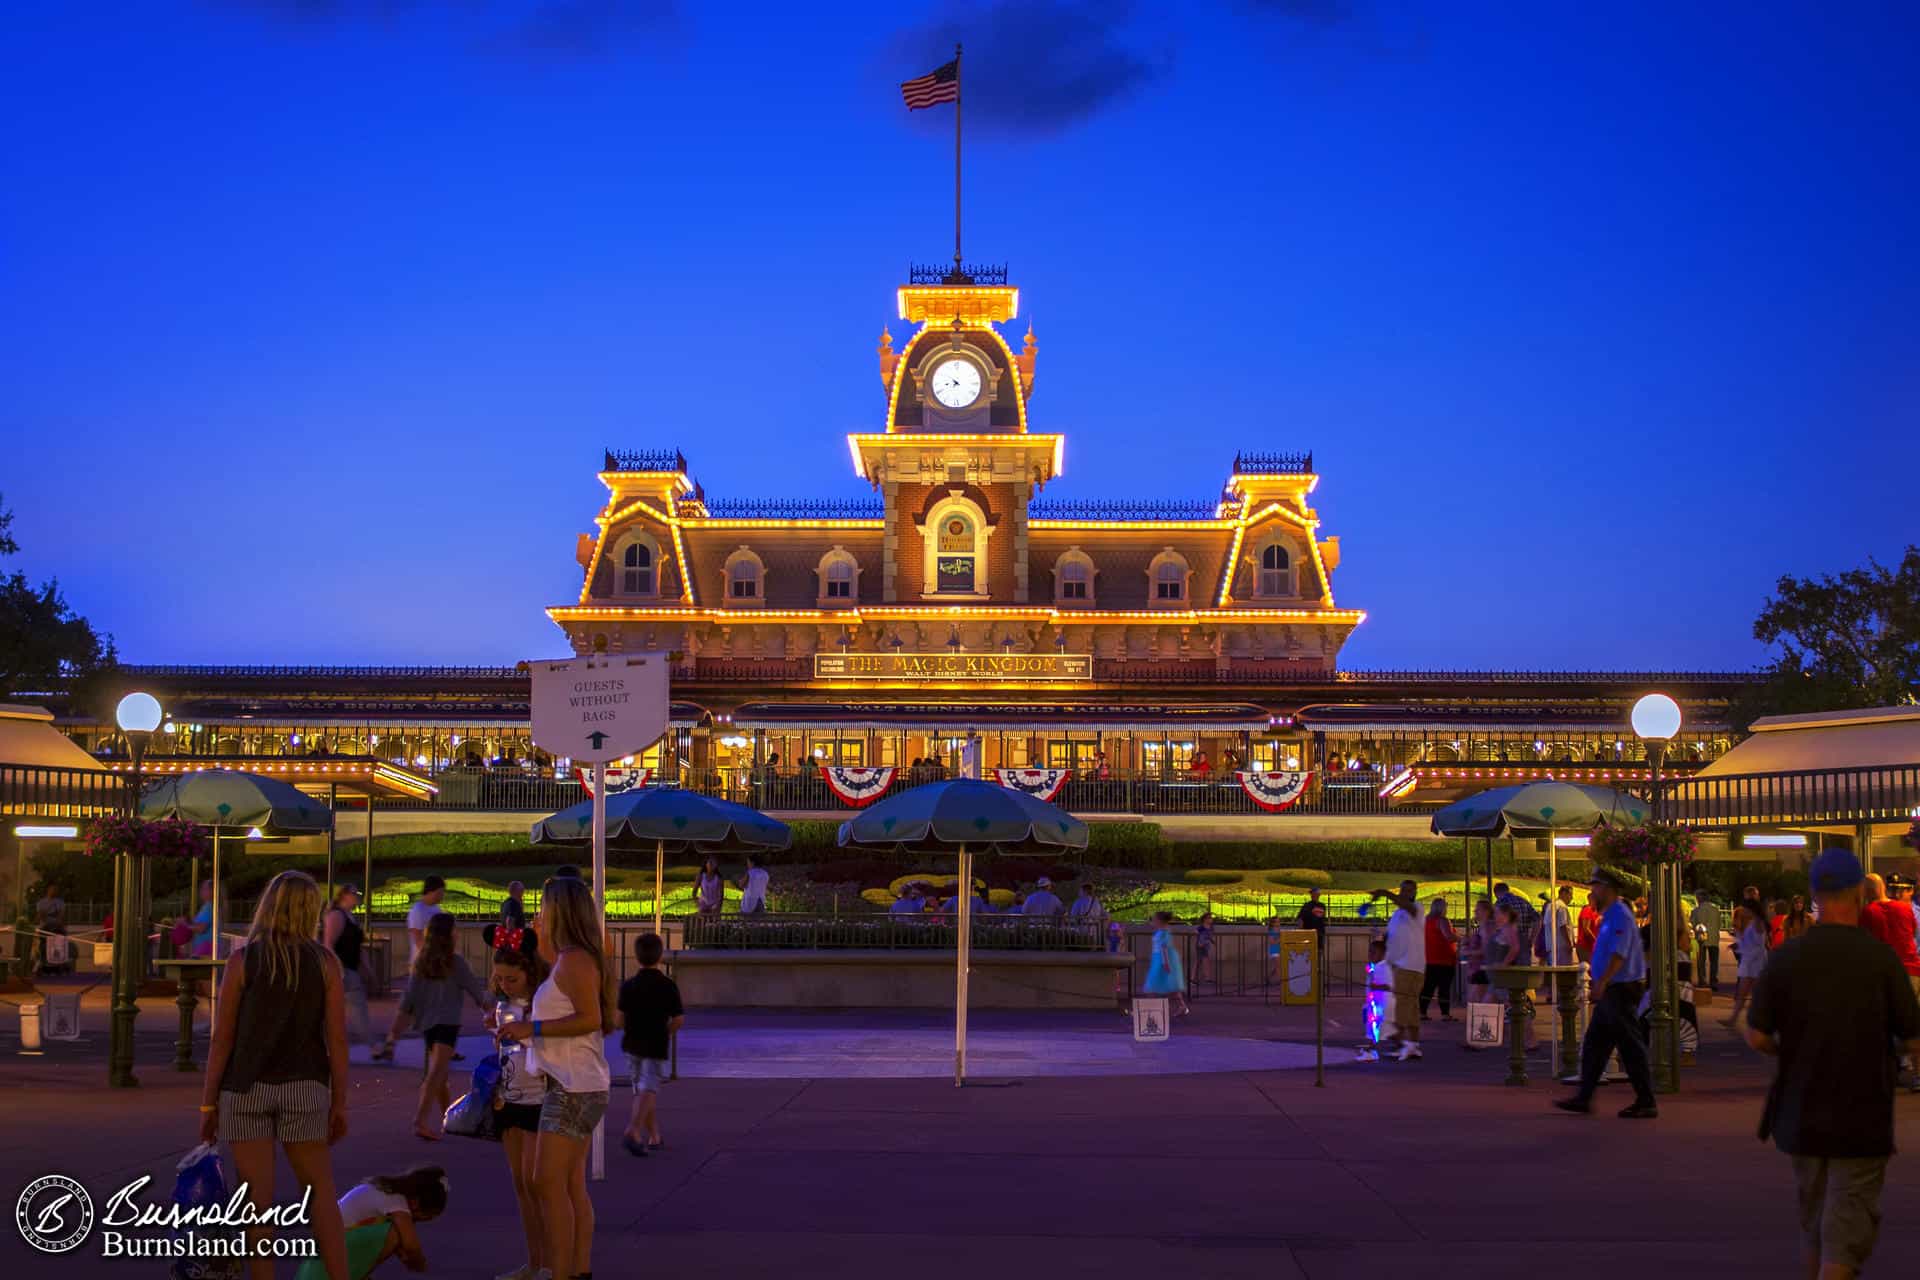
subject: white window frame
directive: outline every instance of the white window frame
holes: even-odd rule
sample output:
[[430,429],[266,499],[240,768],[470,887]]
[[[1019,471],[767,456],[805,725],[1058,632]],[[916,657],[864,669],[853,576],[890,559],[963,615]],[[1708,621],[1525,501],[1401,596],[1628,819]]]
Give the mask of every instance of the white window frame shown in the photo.
[[[1185,556],[1169,546],[1156,556],[1147,567],[1149,608],[1185,608],[1191,600],[1192,588],[1192,570]],[[1180,592],[1178,598],[1163,598],[1159,591],[1162,566],[1177,566]]]
[[[661,546],[656,538],[644,531],[631,531],[622,536],[615,545],[613,568],[612,594],[627,598],[657,598],[660,594],[662,563]],[[626,562],[627,551],[636,546],[644,548],[649,556],[649,590],[635,591],[627,588],[626,575],[629,571]]]
[[[836,545],[821,558],[817,567],[818,591],[817,603],[823,608],[856,608],[860,598],[859,582],[861,571],[857,558],[843,547]],[[848,594],[844,596],[830,595],[831,571],[838,565],[846,565],[848,572]]]
[[[1300,551],[1286,538],[1274,537],[1266,540],[1256,549],[1253,560],[1254,596],[1261,599],[1291,598],[1297,596],[1298,572],[1300,561]],[[1287,566],[1284,570],[1272,571],[1265,568],[1265,559],[1269,551],[1278,548],[1287,558]],[[1269,571],[1282,573],[1281,589],[1277,591],[1268,590],[1266,578]]]
[[[723,597],[727,607],[751,607],[763,604],[766,597],[766,569],[761,557],[744,544],[726,558],[723,568]],[[752,596],[737,596],[733,590],[736,566],[750,563],[755,591]]]
[[[1073,546],[1056,558],[1054,569],[1054,597],[1056,606],[1078,608],[1091,608],[1095,605],[1097,569],[1091,557],[1078,546]],[[1071,596],[1066,593],[1067,582],[1066,571],[1070,566],[1083,569],[1085,573],[1084,582],[1086,590],[1085,596]]]

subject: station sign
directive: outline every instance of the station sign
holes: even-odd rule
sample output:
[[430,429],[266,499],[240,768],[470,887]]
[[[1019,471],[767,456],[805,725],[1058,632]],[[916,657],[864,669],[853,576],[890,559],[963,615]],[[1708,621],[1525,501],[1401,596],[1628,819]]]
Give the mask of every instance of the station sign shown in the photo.
[[816,653],[813,665],[816,680],[896,681],[1092,681],[1093,675],[1092,654],[1032,654],[1028,653],[978,654],[860,653]]

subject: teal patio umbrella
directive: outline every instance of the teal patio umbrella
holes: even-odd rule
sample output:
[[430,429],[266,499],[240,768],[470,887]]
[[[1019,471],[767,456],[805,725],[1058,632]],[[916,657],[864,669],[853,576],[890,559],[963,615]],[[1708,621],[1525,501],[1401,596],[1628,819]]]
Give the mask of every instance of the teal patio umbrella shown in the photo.
[[[194,771],[166,778],[140,796],[137,816],[148,820],[175,818],[209,828],[212,838],[212,879],[215,889],[211,904],[212,959],[220,959],[221,838],[270,837],[322,834],[332,829],[335,817],[331,808],[282,780],[238,770],[215,768]],[[212,1007],[217,1018],[218,981],[211,983]]]
[[[1485,838],[1489,841],[1503,835],[1550,835],[1561,832],[1590,832],[1595,826],[1630,826],[1644,824],[1650,816],[1650,805],[1636,796],[1605,787],[1546,780],[1492,789],[1461,800],[1436,811],[1429,827],[1436,835]],[[1557,883],[1557,847],[1549,840],[1549,884]]]
[[958,779],[915,786],[878,802],[841,825],[837,841],[841,846],[888,847],[918,853],[955,853],[959,863],[957,951],[955,1084],[965,1084],[968,988],[971,941],[972,868],[975,855],[1082,852],[1088,845],[1088,826],[1056,805],[995,783],[974,779]]
[[[640,788],[609,796],[605,799],[607,846],[637,851],[651,846],[656,854],[655,933],[661,932],[664,883],[664,861],[667,850],[709,853],[757,853],[784,850],[792,845],[789,826],[747,806],[677,788]],[[532,824],[530,840],[535,845],[585,846],[591,844],[593,800],[584,801]]]

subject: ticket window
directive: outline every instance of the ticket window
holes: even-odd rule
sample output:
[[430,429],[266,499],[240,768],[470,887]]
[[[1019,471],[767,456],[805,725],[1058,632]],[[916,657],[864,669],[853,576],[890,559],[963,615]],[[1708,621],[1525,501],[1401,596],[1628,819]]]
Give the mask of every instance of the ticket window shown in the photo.
[[1143,769],[1147,774],[1165,776],[1184,773],[1189,771],[1196,744],[1191,740],[1160,740],[1141,743]]
[[1092,742],[1050,741],[1046,744],[1046,768],[1072,769],[1078,773],[1093,770],[1096,744]]
[[866,742],[862,739],[816,739],[812,744],[813,756],[817,763],[847,767],[862,767],[866,761]]

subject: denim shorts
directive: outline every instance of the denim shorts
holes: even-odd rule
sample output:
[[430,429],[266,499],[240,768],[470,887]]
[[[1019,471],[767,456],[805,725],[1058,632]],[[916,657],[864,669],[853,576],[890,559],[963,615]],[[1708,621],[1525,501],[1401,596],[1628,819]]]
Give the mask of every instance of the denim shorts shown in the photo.
[[588,1092],[571,1092],[550,1086],[544,1097],[540,1111],[539,1132],[550,1133],[579,1140],[589,1139],[608,1108],[609,1095],[607,1090]]
[[669,1077],[669,1063],[666,1059],[644,1058],[629,1054],[627,1059],[632,1081],[632,1088],[635,1093],[658,1092]]

